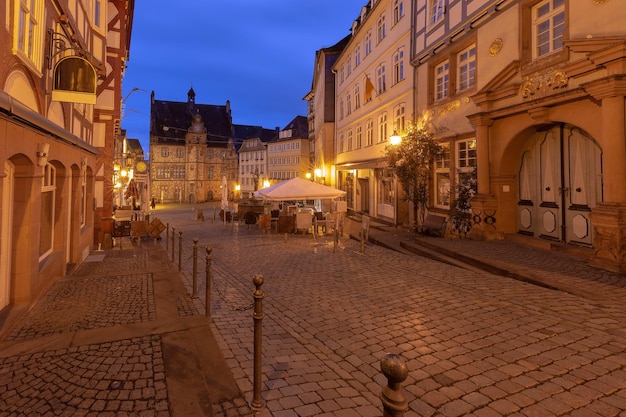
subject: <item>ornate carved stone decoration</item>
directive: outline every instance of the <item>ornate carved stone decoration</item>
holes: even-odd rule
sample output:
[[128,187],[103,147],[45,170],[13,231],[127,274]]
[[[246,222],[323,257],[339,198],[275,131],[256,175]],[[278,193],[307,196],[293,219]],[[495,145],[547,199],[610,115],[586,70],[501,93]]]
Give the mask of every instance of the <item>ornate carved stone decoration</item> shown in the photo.
[[497,38],[492,41],[492,42],[489,48],[489,52],[490,56],[496,56],[501,50],[503,46],[503,42],[501,38]]
[[545,72],[524,77],[521,88],[521,93],[523,98],[537,98],[549,95],[556,91],[568,87],[569,77],[562,69],[552,69]]

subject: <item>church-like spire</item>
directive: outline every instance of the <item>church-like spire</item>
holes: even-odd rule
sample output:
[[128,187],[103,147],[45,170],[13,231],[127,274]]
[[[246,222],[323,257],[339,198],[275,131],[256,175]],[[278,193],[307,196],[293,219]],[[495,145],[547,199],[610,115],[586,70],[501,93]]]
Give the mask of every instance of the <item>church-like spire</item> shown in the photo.
[[195,104],[195,96],[196,96],[195,92],[192,87],[191,87],[189,91],[188,92],[188,103],[191,104]]

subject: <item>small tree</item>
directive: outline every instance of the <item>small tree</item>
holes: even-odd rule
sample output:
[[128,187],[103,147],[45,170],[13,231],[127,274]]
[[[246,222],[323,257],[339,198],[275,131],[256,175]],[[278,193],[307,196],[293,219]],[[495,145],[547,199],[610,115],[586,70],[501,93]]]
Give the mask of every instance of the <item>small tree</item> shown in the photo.
[[399,144],[390,144],[385,147],[385,153],[390,167],[395,169],[396,175],[405,193],[404,200],[413,203],[415,220],[419,220],[419,224],[423,224],[429,200],[429,187],[431,176],[431,165],[438,156],[442,154],[443,147],[434,141],[431,126],[427,123],[428,117],[423,117],[415,124],[410,126],[406,131],[401,134],[402,139]]
[[464,237],[470,232],[473,225],[471,210],[471,201],[476,192],[477,184],[476,169],[472,168],[471,170],[458,172],[458,181],[456,185],[456,197],[454,200],[450,217],[453,231]]

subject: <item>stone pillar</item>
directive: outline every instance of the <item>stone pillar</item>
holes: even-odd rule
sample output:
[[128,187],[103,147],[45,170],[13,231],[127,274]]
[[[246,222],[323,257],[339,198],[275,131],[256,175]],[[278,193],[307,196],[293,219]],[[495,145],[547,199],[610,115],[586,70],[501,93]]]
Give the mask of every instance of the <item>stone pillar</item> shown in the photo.
[[626,204],[614,203],[600,203],[597,207],[593,209],[591,216],[593,224],[594,234],[593,240],[594,256],[591,260],[592,264],[601,268],[622,273],[626,272]]
[[604,201],[592,210],[591,217],[593,224],[593,245],[595,254],[592,263],[603,268],[621,272],[626,272],[626,187],[624,187],[624,178],[626,178],[626,107],[625,103],[626,87],[626,79],[621,76],[607,77],[585,85],[587,92],[602,103],[602,131],[603,171]]
[[469,117],[469,120],[476,129],[477,163],[477,193],[472,199],[471,204],[472,208],[473,224],[469,237],[473,239],[486,240],[492,240],[498,237],[496,221],[497,201],[495,195],[491,194],[490,156],[489,127],[494,121],[483,114],[477,114]]

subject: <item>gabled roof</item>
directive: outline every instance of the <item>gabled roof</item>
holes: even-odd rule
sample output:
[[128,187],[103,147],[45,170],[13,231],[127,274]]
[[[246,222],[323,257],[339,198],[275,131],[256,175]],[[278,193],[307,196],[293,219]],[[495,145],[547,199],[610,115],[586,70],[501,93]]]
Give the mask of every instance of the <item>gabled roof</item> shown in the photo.
[[291,137],[285,139],[303,138],[308,139],[308,120],[306,116],[297,116],[288,124],[282,129],[283,131],[290,130],[292,131]]
[[227,101],[226,105],[211,105],[195,103],[195,92],[192,87],[187,93],[188,101],[182,102],[159,100],[154,99],[154,92],[152,92],[150,132],[151,138],[155,138],[159,143],[184,144],[186,135],[190,128],[195,117],[199,115],[206,131],[209,147],[227,147],[231,139],[236,150],[246,138],[259,138],[266,143],[278,137],[278,129],[268,129],[258,126],[232,124],[230,102]]
[[278,136],[278,128],[274,129],[269,129],[258,126],[242,125],[233,125],[233,129],[234,133],[233,137],[234,147],[238,150],[243,142],[248,139],[259,138],[261,142],[267,143],[267,142],[275,140]]
[[151,137],[158,137],[161,142],[176,142],[185,140],[185,136],[192,123],[195,114],[200,114],[207,132],[207,139],[212,147],[227,147],[228,141],[232,136],[232,124],[230,108],[229,104],[225,105],[213,105],[197,104],[193,101],[185,102],[166,101],[153,99],[151,105],[151,123],[150,133]]
[[139,153],[143,154],[143,149],[139,140],[140,139],[134,139],[128,138],[126,139],[127,143],[127,146],[135,153]]

